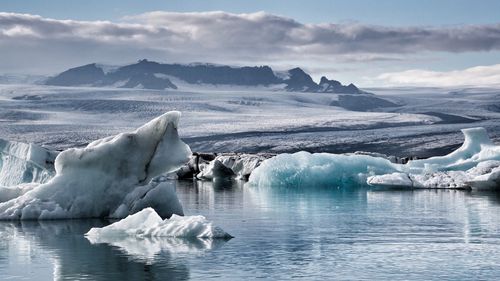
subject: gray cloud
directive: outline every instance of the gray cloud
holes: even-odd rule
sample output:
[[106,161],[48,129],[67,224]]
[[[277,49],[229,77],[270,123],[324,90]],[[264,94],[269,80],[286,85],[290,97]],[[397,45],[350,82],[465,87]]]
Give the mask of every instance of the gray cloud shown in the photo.
[[[6,13],[0,13],[0,53],[7,54],[0,63],[0,72],[6,68],[32,69],[36,64],[54,62],[50,66],[44,65],[44,69],[51,71],[71,65],[95,61],[111,63],[121,63],[145,57],[165,61],[187,62],[192,61],[209,61],[223,63],[265,62],[271,64],[280,64],[320,60],[325,63],[352,61],[357,62],[393,60],[400,60],[408,54],[431,52],[471,52],[500,50],[500,24],[447,26],[443,27],[392,27],[365,25],[357,23],[337,24],[303,24],[292,19],[260,12],[248,14],[233,14],[221,12],[180,13],[162,12],[152,12],[128,17],[119,22],[95,21],[57,20],[33,15]],[[20,62],[27,56],[31,58],[29,62]]]

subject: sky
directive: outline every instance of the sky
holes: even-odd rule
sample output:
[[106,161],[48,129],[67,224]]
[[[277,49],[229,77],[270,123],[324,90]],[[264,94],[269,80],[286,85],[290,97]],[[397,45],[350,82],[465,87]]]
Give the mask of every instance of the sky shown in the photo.
[[500,1],[492,0],[348,0],[344,1],[326,0],[309,1],[289,0],[202,0],[198,1],[190,0],[139,1],[135,0],[80,1],[54,0],[0,0],[0,73],[12,73],[54,75],[69,68],[93,62],[114,65],[131,63],[143,58],[169,63],[204,62],[235,65],[269,65],[278,70],[284,70],[298,66],[306,70],[317,80],[323,76],[364,87],[381,86],[500,86]]

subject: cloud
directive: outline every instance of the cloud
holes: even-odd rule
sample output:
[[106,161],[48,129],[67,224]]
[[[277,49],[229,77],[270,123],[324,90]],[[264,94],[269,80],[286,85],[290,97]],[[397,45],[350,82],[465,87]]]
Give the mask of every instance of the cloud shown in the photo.
[[177,13],[157,11],[123,18],[119,22],[95,21],[58,20],[28,14],[0,13],[0,51],[3,55],[0,70],[9,69],[32,70],[37,66],[46,71],[62,70],[67,67],[94,61],[108,63],[122,63],[144,58],[180,62],[200,61],[235,64],[262,63],[277,65],[308,61],[308,65],[353,62],[398,61],[418,53],[437,52],[471,52],[500,50],[500,24],[447,26],[443,27],[392,27],[368,25],[357,23],[333,24],[306,24],[284,17],[261,12],[246,14],[235,14],[220,12]]
[[291,19],[261,12],[249,14],[232,14],[221,12],[183,13],[158,12],[152,12],[125,18],[154,26],[166,26],[190,38],[195,42],[207,42],[209,46],[219,46],[223,44],[231,48],[241,48],[248,50],[255,47],[269,49],[276,48],[280,51],[303,52],[309,51],[316,54],[348,54],[353,53],[386,54],[432,51],[461,52],[470,51],[487,51],[500,49],[500,24],[486,25],[469,25],[445,27],[387,27],[355,23],[343,24],[303,24]]
[[475,86],[479,85],[484,86],[500,86],[500,64],[485,66],[477,66],[461,70],[447,71],[442,71],[418,70],[420,69],[401,71],[403,72],[384,73],[379,75],[376,79],[384,84],[394,86],[398,85],[415,86],[435,86],[450,87],[471,86]]

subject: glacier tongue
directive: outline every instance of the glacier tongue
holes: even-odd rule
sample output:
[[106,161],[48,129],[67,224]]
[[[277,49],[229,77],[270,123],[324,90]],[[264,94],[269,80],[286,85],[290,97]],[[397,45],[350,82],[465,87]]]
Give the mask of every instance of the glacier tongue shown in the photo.
[[58,155],[55,161],[55,176],[47,182],[33,188],[6,202],[0,203],[0,219],[49,219],[103,217],[124,217],[145,207],[152,206],[162,206],[159,210],[161,216],[168,217],[174,213],[182,214],[182,209],[173,188],[166,183],[159,183],[151,181],[154,177],[177,169],[190,159],[191,152],[188,146],[179,139],[177,132],[178,121],[180,116],[180,112],[169,112],[156,118],[134,131],[94,141],[84,148],[76,148],[65,150]]
[[348,184],[379,186],[390,186],[420,188],[467,188],[490,189],[498,188],[500,183],[500,146],[494,145],[488,137],[485,128],[472,128],[462,130],[465,140],[462,146],[448,155],[410,161],[406,164],[399,164],[393,163],[383,158],[364,155],[343,155],[322,153],[312,154],[305,152],[279,155],[263,162],[251,175],[249,181],[251,185],[264,186],[337,186]]

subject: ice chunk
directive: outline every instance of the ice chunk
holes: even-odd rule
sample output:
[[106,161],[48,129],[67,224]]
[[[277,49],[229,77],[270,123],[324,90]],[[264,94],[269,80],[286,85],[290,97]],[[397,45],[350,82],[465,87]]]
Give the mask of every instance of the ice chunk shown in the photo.
[[238,179],[248,179],[251,173],[266,159],[270,158],[270,154],[242,154],[238,155],[223,155],[217,156],[216,160],[221,161],[225,166],[230,168],[234,173]]
[[387,186],[406,187],[404,186],[410,187],[414,187],[413,181],[408,174],[404,173],[397,172],[393,173],[368,177],[367,182],[369,185],[376,186]]
[[[144,125],[132,133],[124,133],[92,142],[86,148],[70,149],[66,150],[59,154],[55,161],[56,175],[48,182],[38,186],[16,198],[0,204],[0,219],[46,219],[108,217],[108,216],[123,217],[137,211],[139,206],[162,206],[159,210],[161,216],[167,217],[174,213],[180,213],[178,201],[171,205],[177,198],[173,189],[166,188],[164,184],[159,184],[149,181],[159,174],[169,172],[177,169],[189,160],[190,150],[188,146],[179,139],[177,132],[178,121],[180,116],[180,112],[168,112]],[[167,192],[166,196],[156,196],[163,192]]]
[[204,180],[214,180],[220,178],[227,178],[225,179],[234,178],[247,180],[252,172],[266,159],[272,156],[268,154],[239,154],[234,153],[230,154],[226,154],[218,155],[206,165],[198,165],[201,171],[197,174],[197,178]]
[[230,238],[231,236],[219,227],[215,226],[203,216],[180,216],[174,215],[169,219],[164,220],[151,208],[146,208],[141,211],[103,228],[93,228],[85,235],[95,240],[99,238],[112,237],[135,236],[140,238],[145,237],[156,237],[209,238]]
[[371,175],[391,173],[398,172],[397,167],[392,163],[386,159],[364,155],[350,155],[319,153],[313,154],[306,152],[300,152],[292,154],[281,154],[265,161],[250,175],[249,182],[252,185],[267,186],[278,186],[291,187],[308,186],[312,187],[319,186],[340,186],[345,184],[356,185],[366,185],[367,177]]
[[457,189],[465,189],[470,187],[466,182],[469,178],[466,172],[462,171],[446,171],[444,172],[439,172],[420,174],[394,173],[393,174],[377,175],[369,177],[367,183],[372,186],[395,187],[427,188],[440,189],[452,188]]
[[217,178],[233,178],[236,176],[232,169],[226,166],[221,162],[219,160],[215,159],[208,164],[203,169],[197,176],[197,178],[207,180],[213,180]]
[[481,170],[482,174],[478,175],[467,181],[467,184],[471,186],[473,189],[482,190],[499,190],[500,188],[500,165],[497,165],[497,166],[490,170]]
[[500,147],[494,145],[489,138],[485,129],[480,127],[478,128],[471,128],[462,130],[465,138],[464,142],[460,148],[449,154],[444,156],[432,157],[427,159],[417,160],[413,160],[408,163],[408,167],[413,171],[419,172],[422,170],[431,171],[466,170],[475,167],[479,162],[490,160],[500,160]]
[[338,186],[344,184],[366,184],[376,186],[392,186],[418,188],[497,188],[500,180],[500,147],[493,144],[488,137],[484,128],[463,129],[465,140],[462,146],[455,151],[447,155],[420,160],[413,160],[405,164],[392,163],[386,159],[364,155],[344,155],[320,153],[316,154],[310,154],[306,152],[279,155],[262,163],[250,176],[250,185],[269,186]]
[[28,144],[0,139],[0,186],[13,186],[25,183],[44,183],[55,175],[54,167],[54,161],[57,155],[57,152],[53,152],[39,146],[32,144]]

